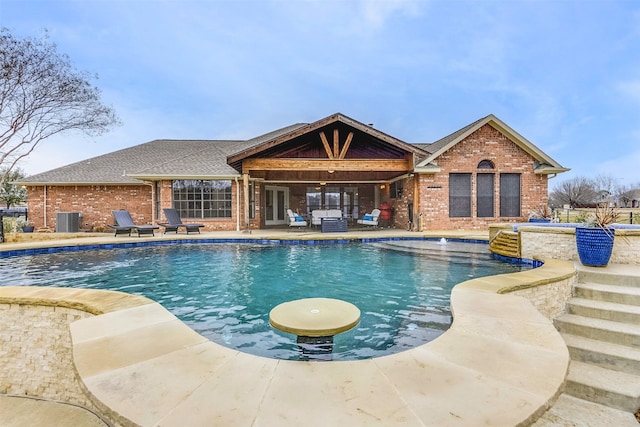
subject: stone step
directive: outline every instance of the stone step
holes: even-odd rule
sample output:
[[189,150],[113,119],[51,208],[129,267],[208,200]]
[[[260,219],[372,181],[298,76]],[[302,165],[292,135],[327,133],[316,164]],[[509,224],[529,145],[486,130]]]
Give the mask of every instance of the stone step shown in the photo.
[[640,326],[632,324],[623,323],[569,314],[565,314],[554,320],[555,327],[562,333],[576,335],[596,340],[600,340],[616,344],[640,348]]
[[638,423],[632,413],[623,411],[577,398],[563,393],[548,411],[531,426],[534,427],[613,427],[639,427]]
[[519,239],[517,233],[500,232],[490,241],[489,246],[489,250],[494,253],[505,256],[515,257],[519,257]]
[[605,368],[635,375],[640,375],[640,349],[587,338],[569,334],[561,334],[566,343],[572,360],[593,364]]
[[633,287],[593,283],[577,283],[574,288],[574,296],[580,298],[591,299],[630,305],[640,306],[640,287]]
[[622,373],[597,366],[572,360],[570,364],[565,391],[569,395],[627,412],[634,413],[640,406],[640,376]]
[[[640,288],[640,272],[636,273],[632,266],[629,266],[627,273],[613,272],[608,269],[593,269],[580,269],[578,272],[578,282],[607,284],[620,286],[635,287]],[[628,274],[633,272],[633,274]]]
[[569,313],[587,317],[590,317],[626,323],[640,324],[640,306],[636,306],[581,298],[573,298],[569,301],[568,308]]

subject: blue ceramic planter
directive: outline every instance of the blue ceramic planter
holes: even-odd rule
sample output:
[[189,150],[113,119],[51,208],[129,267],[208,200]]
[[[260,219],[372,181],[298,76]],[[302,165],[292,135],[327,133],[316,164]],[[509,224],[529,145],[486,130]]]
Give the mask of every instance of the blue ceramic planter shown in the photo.
[[607,265],[611,256],[614,241],[615,233],[614,229],[610,228],[598,228],[576,227],[576,241],[578,254],[582,264],[586,266],[602,267]]

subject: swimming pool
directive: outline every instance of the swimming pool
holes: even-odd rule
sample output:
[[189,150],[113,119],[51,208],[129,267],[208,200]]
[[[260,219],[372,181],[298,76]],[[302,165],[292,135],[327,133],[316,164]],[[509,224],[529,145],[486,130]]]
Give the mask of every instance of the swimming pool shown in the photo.
[[301,298],[319,297],[338,298],[355,304],[361,311],[361,321],[355,328],[335,337],[332,360],[358,360],[395,353],[431,341],[448,329],[451,322],[449,300],[451,288],[462,281],[481,276],[520,271],[523,267],[494,260],[484,245],[450,242],[443,246],[435,241],[403,241],[380,243],[358,243],[327,245],[265,245],[245,243],[164,245],[57,253],[0,259],[4,285],[30,285],[108,289],[143,295],[160,303],[197,332],[217,343],[249,353],[272,358],[297,360],[302,356],[294,336],[270,328],[268,317],[271,308],[283,302]]

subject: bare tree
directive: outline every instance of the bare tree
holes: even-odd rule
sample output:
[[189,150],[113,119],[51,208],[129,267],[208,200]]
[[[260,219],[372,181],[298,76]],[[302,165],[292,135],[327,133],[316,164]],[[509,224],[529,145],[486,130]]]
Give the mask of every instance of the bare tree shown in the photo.
[[553,189],[550,195],[551,203],[553,207],[561,207],[568,204],[572,208],[588,206],[594,204],[598,199],[599,194],[596,188],[594,181],[585,177],[578,176],[571,179],[559,182]]
[[42,140],[67,131],[79,131],[92,136],[100,135],[119,122],[113,109],[104,105],[100,98],[100,90],[89,83],[88,73],[78,71],[71,66],[68,56],[59,53],[55,44],[51,43],[46,35],[40,39],[27,38],[17,39],[4,27],[0,32],[0,166],[4,172],[0,178],[0,186],[4,183],[13,167],[23,158],[29,155]]
[[605,174],[600,174],[593,180],[594,188],[597,192],[600,200],[606,200],[611,201],[617,197],[619,193],[620,185],[618,179],[611,175]]

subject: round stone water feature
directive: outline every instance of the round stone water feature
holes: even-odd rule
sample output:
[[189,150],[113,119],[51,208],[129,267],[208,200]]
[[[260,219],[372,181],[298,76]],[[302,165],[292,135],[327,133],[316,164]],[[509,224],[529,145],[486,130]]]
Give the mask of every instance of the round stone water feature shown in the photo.
[[336,299],[326,298],[306,298],[283,303],[278,305],[272,309],[269,316],[271,326],[281,331],[297,335],[297,342],[303,359],[311,359],[330,360],[333,346],[333,336],[351,329],[357,325],[360,319],[360,310],[354,305],[348,302]]

